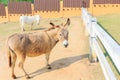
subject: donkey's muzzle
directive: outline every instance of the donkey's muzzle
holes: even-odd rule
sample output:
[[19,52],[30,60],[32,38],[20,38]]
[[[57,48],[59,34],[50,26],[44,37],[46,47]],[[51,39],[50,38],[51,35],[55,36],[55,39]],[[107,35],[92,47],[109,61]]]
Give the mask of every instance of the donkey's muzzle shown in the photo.
[[64,47],[67,48],[68,44],[68,42],[69,41],[65,40],[63,42]]

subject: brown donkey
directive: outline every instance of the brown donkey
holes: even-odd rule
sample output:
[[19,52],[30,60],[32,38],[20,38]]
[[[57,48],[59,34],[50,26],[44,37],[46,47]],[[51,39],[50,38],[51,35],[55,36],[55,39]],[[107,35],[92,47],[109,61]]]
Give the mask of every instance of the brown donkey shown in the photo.
[[11,74],[12,78],[14,78],[15,80],[16,77],[14,73],[14,69],[16,60],[17,58],[19,62],[19,66],[25,74],[26,78],[30,78],[28,74],[26,72],[24,68],[24,62],[26,58],[26,56],[31,57],[40,56],[38,55],[44,54],[46,55],[47,67],[49,69],[51,69],[51,66],[49,64],[49,56],[51,51],[56,44],[57,42],[62,41],[64,46],[67,47],[68,45],[68,31],[66,27],[68,25],[70,25],[70,20],[68,17],[66,24],[62,25],[56,25],[52,23],[49,23],[53,26],[52,27],[44,31],[31,33],[17,33],[12,35],[8,37],[7,42],[7,50],[9,62],[9,66],[11,67]]

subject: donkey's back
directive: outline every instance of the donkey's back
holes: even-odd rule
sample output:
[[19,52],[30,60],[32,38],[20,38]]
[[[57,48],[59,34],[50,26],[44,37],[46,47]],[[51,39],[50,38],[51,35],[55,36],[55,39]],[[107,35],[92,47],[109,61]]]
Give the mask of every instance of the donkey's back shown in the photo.
[[21,55],[23,53],[27,56],[28,56],[32,57],[33,55],[33,57],[41,54],[49,52],[52,48],[51,44],[52,44],[56,43],[52,41],[51,40],[45,33],[46,32],[41,32],[37,33],[38,32],[34,33],[26,33],[28,34],[22,33],[23,34],[19,33],[21,34],[15,34],[9,37],[8,39],[8,43],[7,43],[9,47],[10,48],[14,51],[19,53],[15,53],[18,54],[20,53]]

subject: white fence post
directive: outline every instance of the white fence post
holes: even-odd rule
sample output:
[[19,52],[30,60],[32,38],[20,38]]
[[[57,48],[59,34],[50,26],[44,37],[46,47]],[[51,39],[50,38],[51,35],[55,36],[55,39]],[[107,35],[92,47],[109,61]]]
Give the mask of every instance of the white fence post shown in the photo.
[[[109,53],[114,62],[120,72],[120,57],[119,59],[120,55],[119,53],[120,51],[120,47],[107,33],[97,24],[97,20],[90,15],[85,8],[82,8],[82,18],[85,24],[86,28],[86,29],[88,32],[90,36],[89,35],[90,47],[90,52],[89,59],[92,63],[92,61],[97,61],[97,57],[98,57],[99,60],[104,74],[106,80],[116,80],[116,78],[106,59],[101,49],[100,48],[100,47],[97,41],[97,39],[98,37],[103,44],[106,49]],[[95,52],[97,55],[97,56],[94,56]]]
[[89,58],[90,62],[97,62],[97,56],[93,47],[93,43],[94,41],[93,40],[97,38],[96,35],[95,31],[93,27],[93,25],[97,24],[97,22],[96,18],[91,18],[90,21],[91,19],[91,23],[89,27],[90,33],[89,42],[90,40],[90,51]]

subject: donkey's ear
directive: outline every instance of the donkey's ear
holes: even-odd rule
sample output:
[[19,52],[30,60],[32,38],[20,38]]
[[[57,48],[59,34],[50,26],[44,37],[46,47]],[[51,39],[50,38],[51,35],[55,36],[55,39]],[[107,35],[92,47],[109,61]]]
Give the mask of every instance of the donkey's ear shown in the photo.
[[56,25],[55,28],[62,28],[58,25]]
[[66,24],[64,26],[65,28],[68,24],[69,27],[70,23],[70,19],[68,17]]
[[49,24],[53,26],[54,28],[55,24],[51,22],[50,22]]

